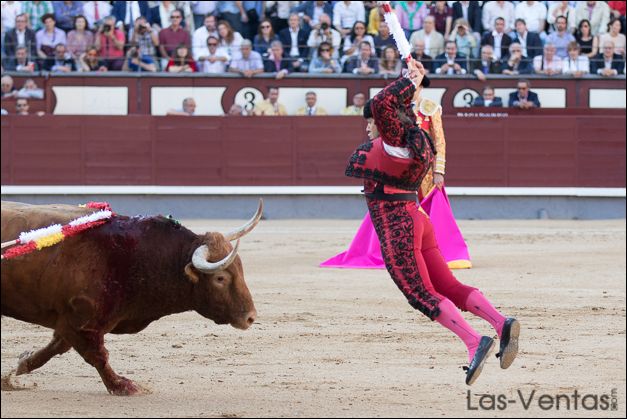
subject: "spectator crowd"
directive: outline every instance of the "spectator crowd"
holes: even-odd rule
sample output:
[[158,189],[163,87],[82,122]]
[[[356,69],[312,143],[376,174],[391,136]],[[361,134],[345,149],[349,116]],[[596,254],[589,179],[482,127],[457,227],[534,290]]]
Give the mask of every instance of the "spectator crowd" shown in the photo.
[[[103,72],[108,71],[233,74],[249,78],[261,73],[273,73],[278,80],[291,73],[336,74],[344,73],[362,76],[377,74],[393,76],[399,74],[402,64],[388,27],[374,1],[2,1],[2,71],[22,72]],[[482,80],[489,74],[521,75],[540,74],[545,76],[594,74],[608,78],[625,72],[625,1],[396,1],[392,4],[415,55],[430,73],[448,75],[473,75]]]

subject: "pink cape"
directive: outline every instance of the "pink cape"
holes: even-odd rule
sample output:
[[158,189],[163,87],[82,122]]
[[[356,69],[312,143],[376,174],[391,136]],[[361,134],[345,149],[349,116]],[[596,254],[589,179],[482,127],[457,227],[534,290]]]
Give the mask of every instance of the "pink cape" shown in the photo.
[[[471,268],[471,264],[467,246],[456,222],[447,196],[444,188],[440,189],[436,187],[421,201],[421,208],[428,214],[433,225],[436,237],[441,253],[451,269]],[[366,213],[361,225],[347,250],[321,263],[321,267],[364,269],[384,269],[385,265],[381,253],[380,244],[370,217],[370,213]]]

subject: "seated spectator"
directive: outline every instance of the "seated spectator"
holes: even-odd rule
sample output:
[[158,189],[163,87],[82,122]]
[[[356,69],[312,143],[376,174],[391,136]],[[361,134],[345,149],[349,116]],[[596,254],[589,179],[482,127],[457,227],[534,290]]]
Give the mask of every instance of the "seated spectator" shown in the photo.
[[29,115],[29,107],[28,100],[25,98],[18,98],[15,105],[16,109],[16,114],[19,115]]
[[50,14],[54,17],[54,11],[53,6],[51,1],[30,1],[26,2],[22,2],[22,11],[29,19],[29,26],[33,31],[37,32],[44,27],[43,21],[40,19],[45,15]]
[[239,32],[234,31],[229,22],[222,20],[218,24],[218,31],[220,42],[220,46],[224,48],[232,60],[237,60],[241,58],[241,45],[243,38]]
[[17,97],[37,99],[44,99],[44,93],[43,89],[39,88],[33,79],[29,78],[29,79],[25,80],[23,87],[17,93]]
[[37,70],[37,64],[34,62],[29,60],[27,47],[23,46],[19,46],[15,51],[15,59],[8,59],[4,69],[7,71],[29,72],[33,72]]
[[371,45],[368,41],[362,41],[359,45],[360,51],[359,55],[350,57],[345,64],[345,72],[357,75],[365,75],[376,74],[378,71],[378,60],[372,55],[373,49]]
[[533,71],[531,61],[524,59],[522,52],[523,50],[521,44],[517,42],[510,44],[509,51],[509,55],[506,59],[502,61],[502,74],[509,75],[514,75],[531,74]]
[[582,19],[588,19],[591,27],[591,34],[594,36],[599,35],[605,32],[610,19],[610,9],[607,3],[603,1],[578,1],[575,9],[576,15],[576,21],[578,25]]
[[3,66],[8,67],[10,62],[12,66],[15,66],[14,58],[17,54],[17,48],[22,47],[26,48],[27,54],[27,60],[30,61],[37,58],[37,48],[36,33],[31,29],[27,27],[28,17],[26,14],[22,13],[17,15],[15,19],[15,27],[4,34],[4,43]]
[[591,29],[590,22],[586,19],[584,19],[579,22],[578,28],[575,34],[575,39],[581,48],[581,54],[585,55],[591,60],[597,56],[599,49],[599,37],[591,35]]
[[241,105],[234,103],[229,110],[225,115],[226,116],[245,116],[246,114],[244,109]]
[[255,106],[253,113],[258,116],[287,116],[287,112],[285,106],[278,102],[279,92],[278,88],[274,87],[270,87],[268,93],[268,98]]
[[568,49],[568,58],[563,61],[563,69],[562,73],[566,75],[571,75],[575,77],[580,77],[583,75],[590,73],[590,65],[588,57],[584,55],[580,55],[580,48],[578,44],[574,41],[569,44]]
[[410,45],[415,45],[417,39],[424,41],[425,47],[424,53],[434,58],[444,52],[444,36],[435,30],[435,18],[432,16],[427,16],[424,20],[424,24],[423,29],[413,32],[409,40]]
[[332,16],[333,16],[333,25],[338,32],[340,32],[342,37],[346,37],[351,31],[356,21],[366,22],[365,8],[363,2],[357,1],[339,1],[334,4]]
[[328,115],[327,111],[323,107],[317,106],[317,96],[315,92],[309,91],[305,95],[306,106],[302,107],[297,110],[296,115],[303,116],[319,116]]
[[98,49],[98,55],[106,63],[108,70],[116,71],[120,71],[124,63],[124,57],[125,35],[123,31],[115,27],[115,17],[109,16],[103,20],[103,24],[99,28],[95,38],[95,45]]
[[373,38],[377,56],[383,57],[384,50],[388,47],[396,48],[396,44],[389,30],[389,27],[386,22],[382,20],[379,25],[378,35]]
[[191,49],[191,41],[190,34],[182,25],[183,14],[180,10],[176,9],[170,13],[170,17],[171,25],[159,32],[159,48],[163,61],[170,61],[176,58],[175,53],[180,45],[185,45],[189,49]]
[[[156,72],[157,70],[155,62],[153,58],[148,55],[144,55],[139,51],[138,47],[133,46],[127,51],[125,62],[122,71],[133,72]],[[172,68],[170,68],[170,72],[172,72]]]
[[614,46],[613,42],[608,40],[602,46],[602,53],[598,54],[592,62],[591,67],[592,65],[591,73],[607,77],[609,77],[624,73],[625,64],[621,55],[614,53]]
[[16,97],[17,93],[17,89],[14,86],[14,82],[12,76],[6,75],[1,77],[0,82],[1,91],[2,99]]
[[606,41],[613,41],[615,53],[620,55],[625,56],[626,37],[621,31],[621,22],[618,18],[613,18],[608,25],[608,29],[607,33],[601,35],[599,41],[600,45],[604,45]]
[[138,48],[139,54],[143,57],[149,57],[156,68],[157,60],[156,52],[159,46],[159,39],[157,33],[148,22],[145,17],[141,16],[134,20],[135,21],[130,43]]
[[209,53],[207,46],[208,37],[213,36],[219,40],[219,36],[217,28],[217,20],[215,16],[211,15],[205,15],[203,22],[205,23],[195,30],[192,39],[192,54],[195,61],[200,64],[208,55]]
[[501,74],[502,70],[500,60],[499,62],[493,54],[493,48],[489,45],[484,45],[481,49],[481,58],[478,60],[473,60],[471,66],[471,73],[475,75],[479,80],[484,81],[486,80],[486,74]]
[[[158,4],[154,7],[150,7],[150,11],[142,13],[140,10],[140,14],[149,18],[149,20],[155,27],[158,32],[171,26],[173,22],[172,13],[177,10],[176,3],[172,1],[160,1],[154,3]],[[115,3],[119,5],[118,14],[114,10],[114,15],[116,15],[118,21],[126,20],[126,14],[128,10],[128,4],[124,1],[116,1]],[[178,23],[182,28],[186,28],[183,22],[184,17],[183,12],[179,10],[181,17],[180,21]]]
[[492,46],[494,51],[494,55],[498,60],[502,60],[507,56],[510,45],[512,41],[505,31],[505,19],[498,17],[494,24],[494,30],[485,34],[481,41],[481,46],[488,45]]
[[60,44],[66,44],[66,35],[64,31],[55,26],[56,23],[53,14],[49,13],[42,16],[41,20],[45,26],[36,33],[37,51],[38,57],[43,60],[54,56],[55,49],[55,45]]
[[339,50],[342,39],[340,33],[331,27],[331,19],[329,15],[324,14],[319,17],[320,24],[319,28],[315,28],[310,34],[307,43],[307,45],[313,52],[312,58],[316,58],[319,47],[323,42],[329,43],[333,49],[333,59],[339,59]]
[[513,32],[515,20],[515,9],[513,4],[508,1],[491,1],[483,4],[482,13],[482,18],[483,30],[487,32],[493,32],[495,29],[495,23],[497,18],[504,19],[505,24],[504,27],[504,32],[507,33]]
[[627,27],[626,21],[627,5],[626,1],[607,1],[610,8],[610,18],[615,18],[620,20],[623,28]]
[[402,66],[396,47],[388,46],[383,51],[382,57],[379,61],[379,68],[378,73],[386,75],[397,76],[400,74]]
[[425,53],[425,41],[421,39],[415,39],[413,45],[413,51],[411,55],[414,59],[421,62],[427,73],[433,72],[433,58]]
[[453,20],[454,22],[458,19],[462,18],[466,20],[473,32],[482,33],[482,25],[481,21],[482,13],[481,7],[479,3],[475,1],[456,1],[453,5]]
[[475,36],[471,31],[468,22],[463,19],[458,19],[455,23],[451,34],[451,38],[456,44],[460,53],[461,53],[468,57],[472,58],[477,57],[477,40]]
[[225,48],[219,46],[219,40],[217,36],[210,35],[207,40],[207,52],[202,55],[198,64],[200,72],[212,74],[218,74],[225,73],[227,65],[230,60],[230,58]]
[[366,102],[366,96],[362,93],[358,93],[354,95],[352,100],[353,104],[343,109],[341,113],[342,115],[351,116],[363,116],[363,109]]
[[45,60],[43,66],[43,70],[51,72],[57,72],[64,73],[76,71],[76,66],[74,60],[68,52],[66,46],[60,43],[56,45],[55,50],[55,54],[53,58],[49,58]]
[[503,107],[502,99],[495,95],[494,89],[490,86],[485,86],[482,91],[482,95],[475,98],[471,106],[484,107]]
[[449,35],[451,32],[453,19],[452,18],[453,12],[452,8],[448,6],[446,1],[435,1],[433,5],[430,8],[429,14],[435,18],[435,28],[438,32],[444,36],[444,39],[449,39]]
[[537,74],[541,74],[549,76],[562,74],[562,61],[560,57],[556,56],[556,49],[554,45],[550,43],[546,43],[544,47],[544,53],[542,56],[538,56],[534,57],[533,62],[534,72]]
[[435,58],[433,65],[436,74],[445,74],[452,75],[456,74],[458,75],[467,73],[466,64],[466,57],[457,52],[457,47],[454,41],[447,41],[445,47],[445,52]]
[[547,37],[546,42],[554,45],[556,49],[556,56],[562,59],[566,58],[568,56],[567,47],[569,43],[575,41],[574,37],[567,29],[567,19],[563,16],[559,16],[556,20],[556,31],[553,32]]
[[271,73],[276,73],[276,79],[281,79],[294,70],[290,60],[285,59],[283,55],[284,51],[282,41],[276,40],[272,42],[270,55],[264,62],[264,72]]
[[257,34],[255,35],[253,45],[253,50],[259,53],[264,59],[268,57],[270,53],[271,49],[271,44],[275,41],[279,40],[278,36],[274,32],[271,23],[269,19],[263,19],[259,25],[259,29]]
[[366,24],[360,21],[356,21],[350,34],[344,38],[343,54],[342,59],[345,64],[351,57],[358,57],[360,54],[360,46],[362,42],[369,42],[373,51],[375,48],[374,41],[371,35],[366,34]]
[[262,73],[264,69],[263,61],[261,55],[257,52],[252,50],[252,43],[250,40],[244,39],[241,44],[240,58],[232,60],[229,68],[229,72],[237,73],[247,78],[250,78],[257,74]]
[[282,42],[286,57],[290,62],[295,72],[296,71],[307,71],[305,60],[309,56],[309,51],[307,44],[309,33],[300,27],[300,17],[296,14],[292,13],[289,17],[288,22],[288,27],[280,31],[278,35],[281,42]]
[[[426,2],[408,1],[404,1],[402,2],[397,2],[395,8],[395,12],[397,16],[401,27],[405,32],[407,34],[414,33],[422,28],[426,19],[429,14],[429,9]],[[413,42],[409,43],[413,45]]]
[[512,42],[516,42],[519,43],[522,49],[522,56],[526,59],[532,59],[536,56],[542,54],[542,42],[539,35],[537,33],[528,31],[525,21],[522,19],[516,19],[516,32]]
[[332,58],[333,54],[333,48],[331,44],[327,42],[323,42],[319,45],[316,58],[314,58],[309,66],[309,73],[326,74],[341,73],[341,68],[338,61],[336,59]]
[[517,85],[517,91],[510,93],[509,97],[508,106],[523,109],[539,108],[541,106],[538,97],[536,93],[529,90],[530,88],[530,82],[527,80],[520,80]]
[[54,1],[53,4],[54,14],[56,22],[56,26],[67,33],[74,28],[74,21],[75,17],[83,14],[83,2],[79,1]]
[[72,57],[76,59],[86,51],[88,47],[94,44],[94,35],[88,26],[87,20],[83,15],[79,15],[74,18],[74,29],[67,34],[67,48]]
[[515,8],[515,19],[523,19],[527,24],[529,31],[540,34],[542,39],[545,35],[545,31],[547,15],[547,7],[540,1],[520,1]]
[[84,1],[83,4],[83,14],[87,20],[89,27],[97,27],[102,24],[103,18],[112,14],[112,7],[109,1]]
[[87,50],[79,59],[80,71],[85,72],[96,72],[94,71],[103,72],[108,71],[106,64],[103,60],[101,60],[98,54],[98,49],[94,46],[90,46]]
[[188,97],[183,100],[182,104],[182,108],[176,109],[171,109],[167,111],[166,115],[171,116],[194,116],[196,105],[194,98]]
[[185,72],[197,72],[198,70],[196,64],[192,58],[190,50],[186,44],[180,44],[176,49],[173,58],[170,59],[165,69],[166,72],[180,73]]
[[558,16],[563,16],[567,18],[567,29],[569,33],[574,33],[577,27],[576,22],[576,13],[574,7],[571,6],[569,1],[553,1],[549,6],[547,17],[547,22],[549,26],[555,29],[555,22]]
[[333,6],[330,2],[324,1],[303,1],[300,5],[293,9],[293,13],[303,13],[302,17],[303,23],[303,28],[309,32],[313,30],[319,29],[321,23],[319,18],[322,14],[326,14],[328,16],[332,16],[333,12]]

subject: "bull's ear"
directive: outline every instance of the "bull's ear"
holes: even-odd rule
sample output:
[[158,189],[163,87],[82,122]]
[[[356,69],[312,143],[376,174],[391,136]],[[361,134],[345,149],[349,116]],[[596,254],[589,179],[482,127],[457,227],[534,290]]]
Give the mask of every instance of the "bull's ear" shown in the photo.
[[190,281],[195,284],[198,283],[199,279],[200,279],[198,275],[193,268],[192,264],[188,263],[185,267],[184,269],[185,273]]

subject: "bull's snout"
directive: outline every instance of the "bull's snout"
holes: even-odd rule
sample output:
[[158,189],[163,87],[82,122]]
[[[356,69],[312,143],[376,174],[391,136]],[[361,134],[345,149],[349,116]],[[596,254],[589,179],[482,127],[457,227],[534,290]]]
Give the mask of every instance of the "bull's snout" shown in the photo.
[[248,329],[255,321],[257,316],[257,313],[255,309],[254,309],[246,313],[245,313],[239,321],[232,323],[232,326],[239,329],[244,330]]

